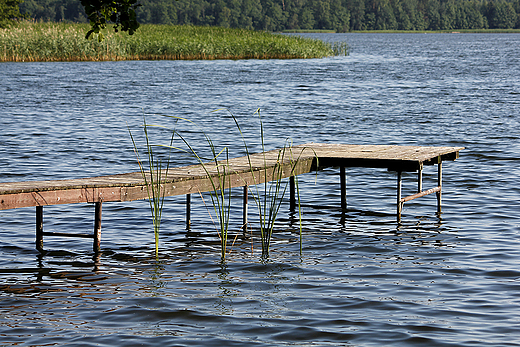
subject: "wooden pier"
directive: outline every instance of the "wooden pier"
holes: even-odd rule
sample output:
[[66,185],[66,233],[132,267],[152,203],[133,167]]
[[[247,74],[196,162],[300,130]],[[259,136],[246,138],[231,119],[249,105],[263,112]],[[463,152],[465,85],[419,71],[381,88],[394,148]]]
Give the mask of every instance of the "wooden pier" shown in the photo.
[[[244,187],[244,222],[247,222],[247,206],[248,186],[282,178],[290,177],[290,208],[295,209],[294,176],[329,167],[340,167],[340,205],[343,210],[347,208],[345,167],[383,168],[397,172],[397,222],[400,223],[403,207],[405,202],[434,193],[437,195],[437,212],[441,214],[442,170],[442,161],[454,161],[465,147],[436,147],[414,146],[324,144],[311,143],[287,148],[282,161],[279,149],[243,157],[230,159],[226,163],[226,188]],[[36,249],[43,251],[43,235],[94,238],[94,251],[98,252],[100,248],[102,203],[130,201],[148,198],[147,188],[141,172],[134,172],[125,174],[76,179],[0,183],[0,210],[4,210],[25,207],[36,207]],[[94,234],[75,234],[43,231],[43,206],[73,203],[90,203],[95,204]],[[167,177],[160,181],[166,196],[187,195],[186,220],[190,223],[190,197],[192,193],[200,193],[214,190],[210,178],[220,175],[214,163],[204,165],[194,165],[169,169]],[[418,172],[418,193],[402,198],[402,172]],[[425,165],[437,165],[438,173],[437,186],[424,191],[422,185],[422,170]],[[272,174],[276,165],[282,165],[281,176]]]

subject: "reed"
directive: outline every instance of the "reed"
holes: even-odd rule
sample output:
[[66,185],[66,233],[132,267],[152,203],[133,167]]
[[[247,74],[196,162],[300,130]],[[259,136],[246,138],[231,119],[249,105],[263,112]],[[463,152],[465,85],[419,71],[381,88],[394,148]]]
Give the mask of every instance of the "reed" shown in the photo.
[[[151,125],[146,122],[146,119],[143,115],[143,130],[146,147],[146,161],[141,158],[136,141],[129,127],[128,129],[133,145],[138,164],[146,187],[153,223],[155,242],[155,254],[157,260],[159,253],[159,234],[165,193],[160,182],[167,179],[171,160],[171,151],[169,152],[166,160],[161,159],[154,150],[154,145],[151,143],[148,129]],[[173,130],[169,147],[172,148],[175,132]],[[164,170],[164,164],[166,167]]]
[[89,29],[89,24],[83,24],[21,21],[7,29],[0,29],[0,61],[20,62],[41,61],[101,61],[124,60],[153,60],[158,59],[177,60],[210,59],[272,59],[315,58],[348,54],[347,46],[328,43],[319,40],[290,35],[275,34],[258,31],[212,27],[161,25],[142,25],[134,35],[128,35],[105,30],[103,41],[85,39],[85,34]]
[[[297,179],[296,168],[302,151],[296,158],[292,150],[292,141],[287,139],[282,148],[278,150],[276,163],[272,168],[268,164],[268,160],[266,157],[264,129],[259,108],[255,113],[258,117],[260,125],[260,139],[263,158],[262,177],[265,178],[261,181],[257,181],[255,172],[257,171],[254,164],[246,141],[241,128],[236,118],[232,113],[231,115],[241,136],[248,160],[249,168],[253,181],[253,189],[250,184],[248,187],[258,209],[260,234],[262,247],[262,257],[266,259],[269,255],[271,242],[276,220],[287,190],[289,184],[288,180],[282,181],[286,176],[293,177],[295,181],[295,191],[297,198],[300,239],[300,252],[302,252],[302,219],[299,188]],[[288,161],[290,170],[288,176],[285,170]],[[262,192],[260,187],[264,187]]]
[[[159,229],[164,198],[161,181],[167,179],[170,162],[171,151],[175,149],[186,153],[195,159],[209,179],[211,187],[210,193],[211,201],[218,225],[216,227],[221,246],[221,259],[225,260],[228,247],[228,235],[230,224],[231,198],[231,176],[238,173],[233,171],[229,163],[229,148],[226,146],[219,150],[207,133],[193,121],[177,116],[163,115],[178,121],[184,121],[195,127],[203,134],[207,147],[201,150],[209,151],[210,155],[200,155],[198,151],[180,131],[159,125],[149,125],[143,116],[143,126],[146,143],[147,163],[147,170],[139,152],[133,134],[129,131],[141,172],[147,188],[153,218],[156,244],[156,256],[158,256]],[[272,238],[275,228],[275,223],[289,185],[289,180],[283,180],[287,177],[293,177],[295,181],[295,188],[298,201],[298,212],[300,236],[300,253],[302,249],[302,219],[299,190],[296,171],[299,160],[304,150],[298,155],[294,155],[291,141],[287,139],[282,149],[278,150],[274,166],[269,163],[273,160],[266,156],[264,128],[259,109],[254,113],[258,115],[260,126],[260,140],[262,153],[259,155],[251,154],[241,126],[235,116],[230,113],[241,136],[249,167],[249,174],[242,176],[244,184],[248,189],[254,200],[258,210],[260,235],[262,247],[262,258],[268,258]],[[167,129],[172,133],[169,145],[157,145],[169,148],[170,153],[166,162],[166,170],[162,169],[163,161],[157,159],[150,141],[148,130],[149,126],[159,127]],[[173,140],[176,135],[187,148],[173,147]],[[263,162],[259,164],[257,156],[262,156]]]
[[[229,148],[225,147],[219,151],[210,137],[202,128],[192,121],[182,117],[165,115],[165,117],[173,118],[176,121],[181,120],[197,127],[199,131],[203,134],[211,154],[209,158],[200,155],[197,149],[178,131],[173,130],[186,146],[187,150],[178,147],[174,147],[170,144],[169,148],[179,150],[189,154],[195,158],[209,178],[212,189],[210,192],[211,200],[218,225],[217,228],[217,233],[219,237],[221,246],[221,259],[224,261],[227,253],[228,234],[230,218],[231,196],[231,191],[229,161]],[[226,158],[218,160],[222,155]]]

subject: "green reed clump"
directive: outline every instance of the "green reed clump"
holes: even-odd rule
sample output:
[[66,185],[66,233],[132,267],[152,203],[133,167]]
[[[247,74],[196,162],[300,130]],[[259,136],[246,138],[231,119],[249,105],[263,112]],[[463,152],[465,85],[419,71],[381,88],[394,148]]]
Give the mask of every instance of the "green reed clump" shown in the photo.
[[[169,145],[157,145],[173,150],[181,151],[196,159],[201,171],[199,175],[208,177],[210,187],[209,191],[214,212],[218,224],[216,228],[221,244],[221,259],[225,260],[228,247],[228,232],[230,227],[231,197],[231,189],[236,183],[232,184],[231,180],[241,179],[254,199],[258,210],[260,235],[262,247],[262,258],[268,257],[276,220],[284,199],[290,181],[285,179],[290,177],[294,179],[297,196],[300,233],[300,252],[302,248],[302,220],[299,191],[297,177],[299,160],[305,149],[302,149],[298,156],[294,155],[291,141],[287,140],[281,149],[267,152],[265,149],[264,130],[259,110],[256,110],[260,124],[260,135],[259,140],[262,152],[257,154],[251,154],[241,127],[236,117],[231,114],[242,140],[247,159],[248,171],[235,171],[230,163],[229,154],[229,148],[226,146],[219,150],[207,133],[193,121],[176,116],[163,115],[178,121],[184,121],[196,127],[204,136],[207,147],[203,146],[202,151],[211,155],[201,155],[198,148],[193,147],[188,139],[178,131],[161,125],[149,125],[143,116],[143,126],[146,143],[146,161],[141,159],[136,142],[129,128],[129,131],[142,175],[148,192],[154,227],[156,247],[156,257],[158,256],[159,230],[165,193],[162,184],[168,177],[171,155],[164,161],[158,158],[150,141],[148,129],[152,126],[166,129],[172,133]],[[173,147],[173,139],[177,135],[186,148]],[[194,167],[190,170],[200,170]],[[162,170],[165,163],[166,169]]]
[[205,131],[194,122],[187,119],[175,116],[164,116],[178,120],[185,121],[192,125],[196,126],[203,135],[211,154],[209,158],[200,155],[198,150],[190,144],[190,143],[180,132],[173,130],[172,132],[180,138],[187,148],[187,150],[178,147],[174,147],[170,144],[169,148],[179,150],[186,153],[195,158],[209,179],[211,187],[210,194],[211,200],[216,218],[218,223],[217,230],[221,245],[221,257],[223,261],[227,253],[228,235],[231,207],[231,172],[229,164],[229,151],[228,146],[218,150],[213,141]]
[[121,59],[124,54],[121,49],[122,48],[117,42],[117,35],[107,33],[105,41],[89,40],[84,39],[84,31],[88,29],[88,25],[80,24],[50,23],[39,23],[23,21],[9,28],[0,30],[0,60],[18,62],[23,61],[27,62],[36,61],[87,61],[116,60]]
[[[139,152],[138,147],[130,128],[128,128],[138,163],[147,191],[153,223],[155,242],[155,254],[158,259],[159,247],[159,235],[165,192],[162,185],[162,181],[168,179],[171,155],[171,150],[166,159],[161,158],[154,149],[155,146],[151,142],[149,134],[149,127],[154,126],[147,123],[145,117],[143,117],[143,129],[146,147],[145,159],[142,158]],[[172,148],[175,132],[173,130],[169,147]]]
[[[227,146],[219,150],[210,137],[205,133],[203,129],[194,122],[187,119],[175,116],[165,116],[179,120],[185,121],[197,128],[204,136],[207,147],[202,148],[202,151],[210,153],[209,157],[199,154],[199,149],[194,148],[188,139],[178,131],[173,130],[182,141],[187,149],[169,146],[166,147],[187,153],[195,159],[204,173],[209,179],[211,201],[218,225],[217,230],[221,245],[221,257],[224,261],[227,253],[228,235],[230,224],[231,200],[231,176],[237,174],[242,177],[244,186],[247,186],[256,203],[258,210],[260,235],[262,246],[262,257],[268,257],[271,241],[275,226],[275,222],[286,193],[289,181],[282,181],[287,177],[296,176],[296,170],[299,158],[295,158],[292,151],[292,145],[289,141],[278,152],[276,158],[266,156],[264,138],[263,124],[260,117],[259,110],[257,110],[260,123],[260,141],[263,153],[250,155],[249,149],[241,128],[235,116],[231,115],[242,138],[245,151],[247,155],[249,170],[247,174],[235,172],[230,164],[229,155],[229,150]],[[299,192],[296,177],[294,177],[296,184],[296,190],[298,194],[298,206],[300,225],[300,249],[302,240],[301,215]]]
[[85,39],[85,34],[89,29],[88,24],[52,23],[21,21],[7,29],[0,29],[0,61],[92,61],[115,60],[186,59],[262,59],[319,58],[328,56],[349,54],[347,50],[335,48],[335,45],[318,40],[293,36],[241,29],[232,29],[216,27],[181,26],[167,25],[142,25],[134,35],[115,33],[108,30],[103,33],[104,37],[103,41]]
[[[300,156],[295,157],[292,148],[292,142],[287,140],[282,148],[278,149],[274,165],[269,164],[274,160],[268,157],[265,148],[263,123],[260,116],[260,110],[256,110],[260,124],[260,140],[262,152],[261,154],[262,160],[260,167],[249,151],[249,149],[241,128],[236,118],[232,114],[232,117],[241,135],[246,153],[253,184],[248,187],[258,209],[260,235],[262,247],[262,257],[266,259],[269,255],[271,242],[276,220],[287,190],[289,184],[288,180],[283,181],[284,178],[292,176],[295,181],[295,188],[298,204],[298,212],[300,231],[300,251],[302,251],[302,220],[299,189],[296,169]],[[262,173],[259,177],[264,179],[257,180],[257,175],[255,174],[259,169]]]

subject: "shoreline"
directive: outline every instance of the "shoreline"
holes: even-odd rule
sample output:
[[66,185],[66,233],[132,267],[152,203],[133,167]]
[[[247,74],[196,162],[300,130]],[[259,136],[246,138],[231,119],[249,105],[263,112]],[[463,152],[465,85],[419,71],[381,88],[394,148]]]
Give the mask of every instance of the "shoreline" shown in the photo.
[[258,59],[306,59],[342,55],[348,55],[348,45],[344,43],[327,43],[318,39],[241,29],[229,29],[218,27],[179,26],[173,25],[142,25],[135,34],[114,33],[112,28],[104,31],[102,40],[94,39],[88,40],[84,37],[89,28],[88,24],[45,22],[38,23],[27,21],[22,21],[7,29],[0,29],[0,62],[44,62],[67,61],[110,61],[133,60],[221,60]]
[[440,34],[471,34],[475,33],[490,34],[520,34],[520,29],[453,29],[449,30],[426,30],[422,31],[412,30],[365,30],[342,32],[336,32],[332,30],[286,30],[281,33],[288,34],[311,33],[319,34],[320,33],[351,34],[362,33],[369,33],[379,34],[383,33],[394,34]]

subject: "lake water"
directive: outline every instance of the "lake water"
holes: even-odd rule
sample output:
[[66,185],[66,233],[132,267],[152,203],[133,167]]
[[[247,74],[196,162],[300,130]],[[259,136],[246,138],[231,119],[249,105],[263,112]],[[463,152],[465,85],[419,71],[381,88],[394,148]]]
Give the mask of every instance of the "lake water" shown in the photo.
[[[300,255],[297,223],[286,205],[282,206],[269,259],[262,261],[257,231],[240,233],[241,208],[240,191],[236,190],[229,237],[237,238],[225,262],[221,262],[218,236],[202,199],[193,195],[192,230],[184,230],[184,197],[168,198],[164,206],[159,261],[154,258],[153,230],[147,201],[103,204],[102,254],[94,256],[91,240],[45,237],[45,254],[41,255],[34,249],[34,208],[0,211],[0,346],[312,346],[520,346],[520,34],[326,34],[313,37],[347,42],[351,47],[351,56],[315,60],[159,61],[52,63],[0,63],[0,182],[74,178],[138,171],[127,126],[138,136],[143,114],[152,123],[177,127],[196,145],[204,144],[202,134],[184,123],[154,114],[181,116],[198,123],[218,146],[228,145],[233,155],[241,155],[240,137],[228,112],[235,114],[253,151],[260,150],[256,109],[260,107],[267,149],[282,145],[288,137],[297,144],[311,142],[445,146],[466,146],[456,162],[445,162],[442,216],[435,215],[435,194],[406,204],[401,227],[395,223],[395,173],[377,169],[348,169],[348,212],[339,210],[339,170],[331,169],[299,178],[303,207],[303,251]],[[48,206],[44,210],[45,231],[89,231],[93,228],[93,205]],[[404,174],[404,193],[413,194],[416,188],[415,173]],[[424,179],[425,189],[435,186],[436,168],[427,168]],[[175,155],[174,165],[185,165],[191,159]],[[250,206],[250,219],[256,229],[255,208]],[[159,144],[167,141],[164,134],[154,134]]]

